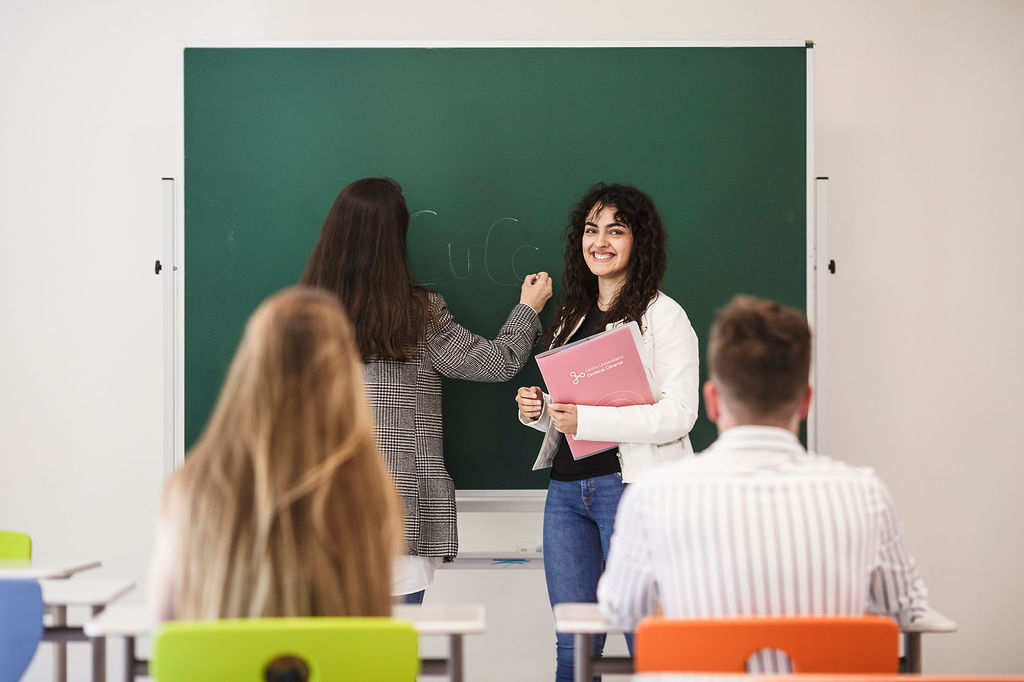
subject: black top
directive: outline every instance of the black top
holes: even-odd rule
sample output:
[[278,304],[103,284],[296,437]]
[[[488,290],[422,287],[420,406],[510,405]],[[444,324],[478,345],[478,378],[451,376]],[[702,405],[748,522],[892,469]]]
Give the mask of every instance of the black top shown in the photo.
[[[568,443],[564,434],[559,433],[559,444],[552,463],[551,478],[555,480],[572,481],[615,473],[621,471],[617,447],[577,460],[573,459]],[[605,330],[602,321],[603,313],[595,303],[594,307],[589,311],[580,326],[567,343],[575,342]]]

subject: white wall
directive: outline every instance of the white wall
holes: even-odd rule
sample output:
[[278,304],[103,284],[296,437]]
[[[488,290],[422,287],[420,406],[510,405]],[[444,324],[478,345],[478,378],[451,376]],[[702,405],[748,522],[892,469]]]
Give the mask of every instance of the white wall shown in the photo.
[[[160,279],[151,273],[161,248],[160,177],[176,173],[181,96],[178,40],[340,40],[347,39],[474,40],[815,39],[816,172],[830,177],[829,240],[838,268],[829,293],[829,454],[876,467],[889,483],[905,519],[906,536],[937,607],[960,623],[960,633],[925,639],[927,672],[1024,672],[1024,650],[1016,644],[1016,613],[1023,612],[1024,516],[1018,493],[1024,435],[1017,392],[1024,383],[1024,281],[1019,260],[1024,253],[1024,88],[1024,2],[987,0],[706,2],[638,0],[630,3],[524,0],[514,3],[464,3],[451,0],[356,3],[268,0],[145,2],[138,0],[0,0],[0,404],[0,526],[31,532],[38,556],[99,555],[105,576],[128,576],[142,583],[162,469],[163,392]],[[552,673],[550,620],[540,572],[452,572],[443,574],[428,600],[485,601],[494,632],[468,642],[470,679],[541,680]],[[501,531],[512,544],[537,529],[536,516]],[[467,519],[466,535],[494,539],[486,530],[497,519]],[[43,648],[27,679],[48,680],[49,657]],[[71,659],[78,679],[84,679],[85,657],[76,650]],[[519,634],[502,621],[516,617]]]

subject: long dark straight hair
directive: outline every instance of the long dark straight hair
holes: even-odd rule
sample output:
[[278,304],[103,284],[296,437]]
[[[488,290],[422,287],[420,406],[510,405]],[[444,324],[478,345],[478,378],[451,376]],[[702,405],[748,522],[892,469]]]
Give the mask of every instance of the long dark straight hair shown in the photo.
[[562,279],[562,291],[558,311],[548,326],[542,342],[543,347],[562,345],[571,337],[576,325],[596,304],[598,295],[598,279],[588,268],[582,252],[582,238],[587,217],[605,207],[614,207],[616,220],[628,226],[634,236],[626,279],[608,311],[602,317],[602,324],[614,321],[641,323],[641,317],[656,294],[666,268],[667,259],[666,248],[667,239],[662,219],[650,197],[630,185],[597,183],[571,209],[565,232],[565,266]]
[[415,281],[407,260],[407,235],[410,215],[399,184],[390,178],[365,178],[353,182],[341,190],[327,216],[317,243],[310,256],[300,283],[330,291],[339,297],[355,329],[358,347],[364,362],[375,359],[406,361],[417,358],[417,345],[432,317],[428,290]]

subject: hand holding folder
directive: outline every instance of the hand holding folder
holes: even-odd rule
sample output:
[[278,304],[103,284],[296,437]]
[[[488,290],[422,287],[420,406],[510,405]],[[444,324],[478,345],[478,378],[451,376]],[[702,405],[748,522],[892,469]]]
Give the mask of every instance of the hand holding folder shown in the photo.
[[[565,403],[575,405],[609,406],[613,407],[654,403],[653,392],[641,358],[642,338],[636,321],[536,355],[536,359],[553,403]],[[583,441],[566,434],[567,440],[575,460],[618,446],[616,442]]]

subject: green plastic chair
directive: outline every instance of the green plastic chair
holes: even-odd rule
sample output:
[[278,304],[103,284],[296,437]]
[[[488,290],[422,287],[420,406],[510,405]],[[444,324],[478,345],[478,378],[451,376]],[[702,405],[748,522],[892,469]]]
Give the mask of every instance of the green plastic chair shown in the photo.
[[167,622],[154,635],[150,673],[157,682],[194,682],[199,679],[223,682],[343,682],[348,681],[415,682],[419,669],[417,634],[411,622],[389,618],[278,618]]
[[31,539],[29,535],[23,533],[11,531],[4,531],[0,530],[0,559],[31,559]]

